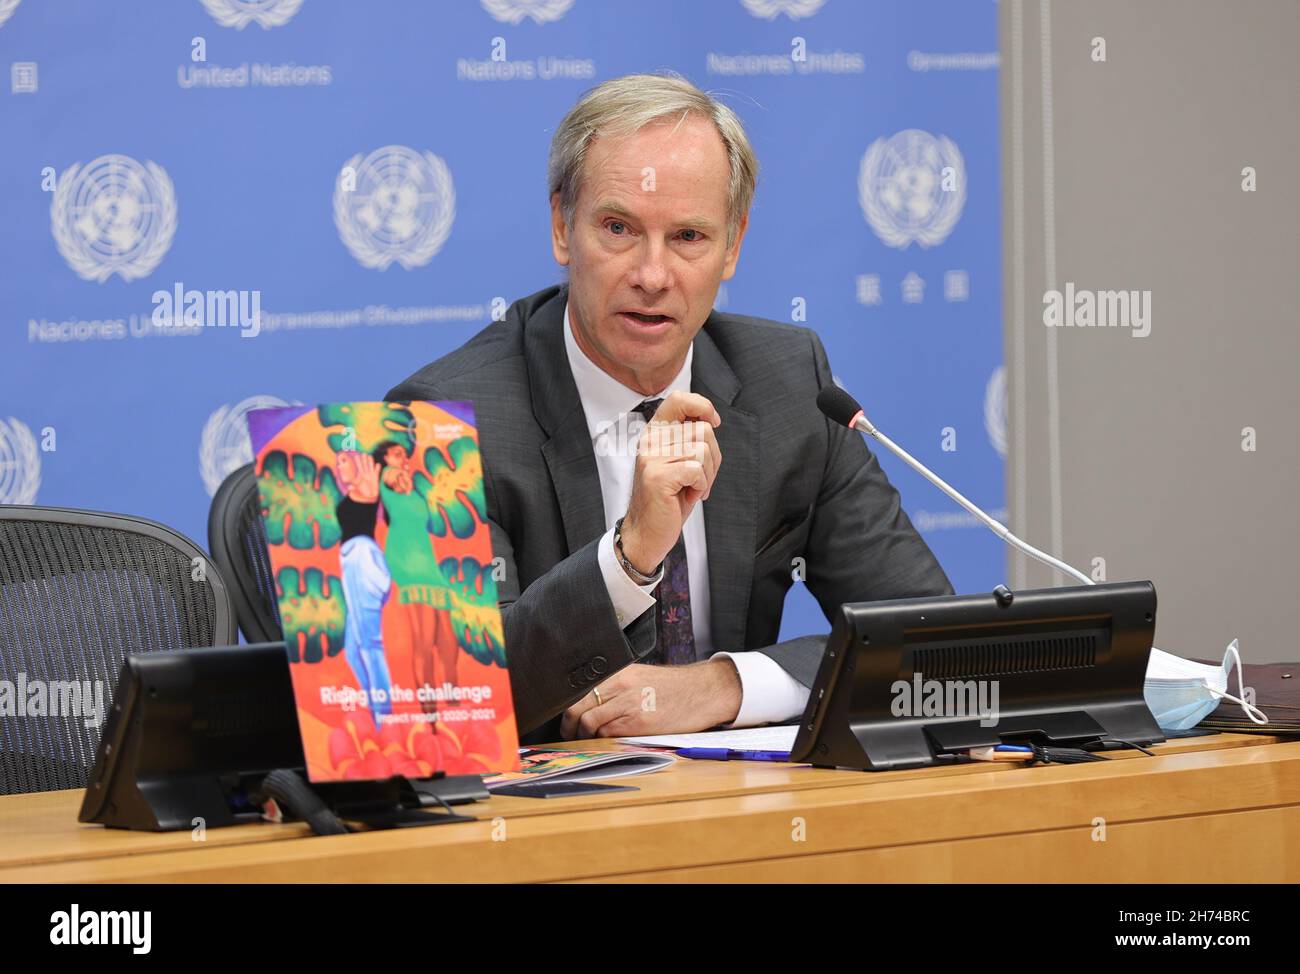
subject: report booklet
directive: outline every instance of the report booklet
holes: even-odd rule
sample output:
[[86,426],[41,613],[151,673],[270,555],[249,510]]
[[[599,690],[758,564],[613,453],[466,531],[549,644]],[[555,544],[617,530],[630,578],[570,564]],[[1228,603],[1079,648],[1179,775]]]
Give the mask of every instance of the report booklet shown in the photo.
[[491,790],[508,785],[529,784],[542,781],[555,781],[590,782],[656,772],[676,762],[675,756],[667,753],[639,750],[601,751],[581,751],[546,748],[522,748],[520,769],[484,778],[485,784]]
[[316,781],[428,777],[436,773],[481,774],[518,769],[518,745],[485,503],[482,465],[472,404],[461,402],[352,402],[253,410],[248,418],[261,506],[309,779]]

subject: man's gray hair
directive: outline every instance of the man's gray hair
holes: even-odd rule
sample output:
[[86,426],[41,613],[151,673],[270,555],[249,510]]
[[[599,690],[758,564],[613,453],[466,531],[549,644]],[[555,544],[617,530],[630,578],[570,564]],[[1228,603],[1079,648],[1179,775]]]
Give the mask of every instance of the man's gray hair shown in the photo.
[[743,216],[748,212],[756,188],[758,164],[739,117],[729,108],[678,75],[665,73],[629,75],[611,79],[588,91],[566,115],[553,137],[548,163],[549,197],[558,193],[565,224],[571,228],[588,147],[596,135],[619,137],[633,134],[650,123],[676,119],[679,123],[692,114],[712,121],[725,146],[730,167],[728,197],[728,246],[733,242]]

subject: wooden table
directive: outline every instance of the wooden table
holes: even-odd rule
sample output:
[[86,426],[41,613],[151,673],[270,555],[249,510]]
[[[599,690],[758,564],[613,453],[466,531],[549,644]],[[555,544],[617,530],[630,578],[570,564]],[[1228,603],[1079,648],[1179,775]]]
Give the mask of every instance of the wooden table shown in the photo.
[[[208,831],[201,842],[188,832],[159,834],[110,830],[76,823],[81,791],[0,797],[0,881],[11,882],[708,881],[1295,882],[1300,879],[1300,744],[1267,737],[1226,734],[1159,745],[1154,759],[1130,751],[1103,763],[1039,767],[979,764],[874,774],[752,762],[681,762],[668,770],[632,780],[640,791],[550,800],[497,797],[467,809],[477,822],[330,837],[310,837],[303,825],[252,824]],[[618,747],[610,742],[582,742],[584,748]]]

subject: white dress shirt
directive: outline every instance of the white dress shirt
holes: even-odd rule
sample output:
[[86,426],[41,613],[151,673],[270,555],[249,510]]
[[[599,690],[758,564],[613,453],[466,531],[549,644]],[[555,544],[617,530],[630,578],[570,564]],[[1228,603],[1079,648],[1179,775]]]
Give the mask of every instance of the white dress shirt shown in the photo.
[[[656,604],[654,591],[663,575],[648,585],[639,585],[620,566],[613,547],[613,524],[626,513],[631,494],[641,419],[632,412],[643,400],[663,398],[674,391],[690,391],[693,345],[688,351],[683,367],[664,389],[648,397],[626,386],[602,370],[581,350],[572,332],[566,307],[563,328],[567,355],[591,435],[601,489],[607,530],[598,547],[598,562],[620,625],[625,629]],[[708,557],[702,501],[694,507],[683,528],[688,568],[693,634],[699,659],[717,656],[730,658],[739,675],[743,699],[733,728],[797,719],[803,711],[809,691],[768,656],[757,652],[713,652],[710,616],[711,596],[708,579]]]

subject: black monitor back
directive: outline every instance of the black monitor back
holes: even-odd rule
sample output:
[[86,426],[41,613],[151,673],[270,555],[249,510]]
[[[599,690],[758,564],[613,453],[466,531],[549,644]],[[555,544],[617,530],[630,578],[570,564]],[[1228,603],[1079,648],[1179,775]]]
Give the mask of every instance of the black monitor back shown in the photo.
[[[1153,744],[1164,739],[1143,699],[1143,685],[1155,627],[1156,596],[1153,584],[1143,581],[980,595],[919,598],[843,605],[836,619],[790,758],[822,766],[879,770],[932,764],[942,755],[977,747],[1028,740],[1068,746],[1105,738]],[[898,680],[914,685],[918,673],[924,681],[997,681],[998,717],[989,727],[969,713],[896,716],[893,707]]]
[[303,767],[304,762],[286,652],[282,642],[129,655],[123,666],[78,820],[115,827],[160,830],[218,827],[257,816],[259,809],[243,803],[244,786],[274,769]]

